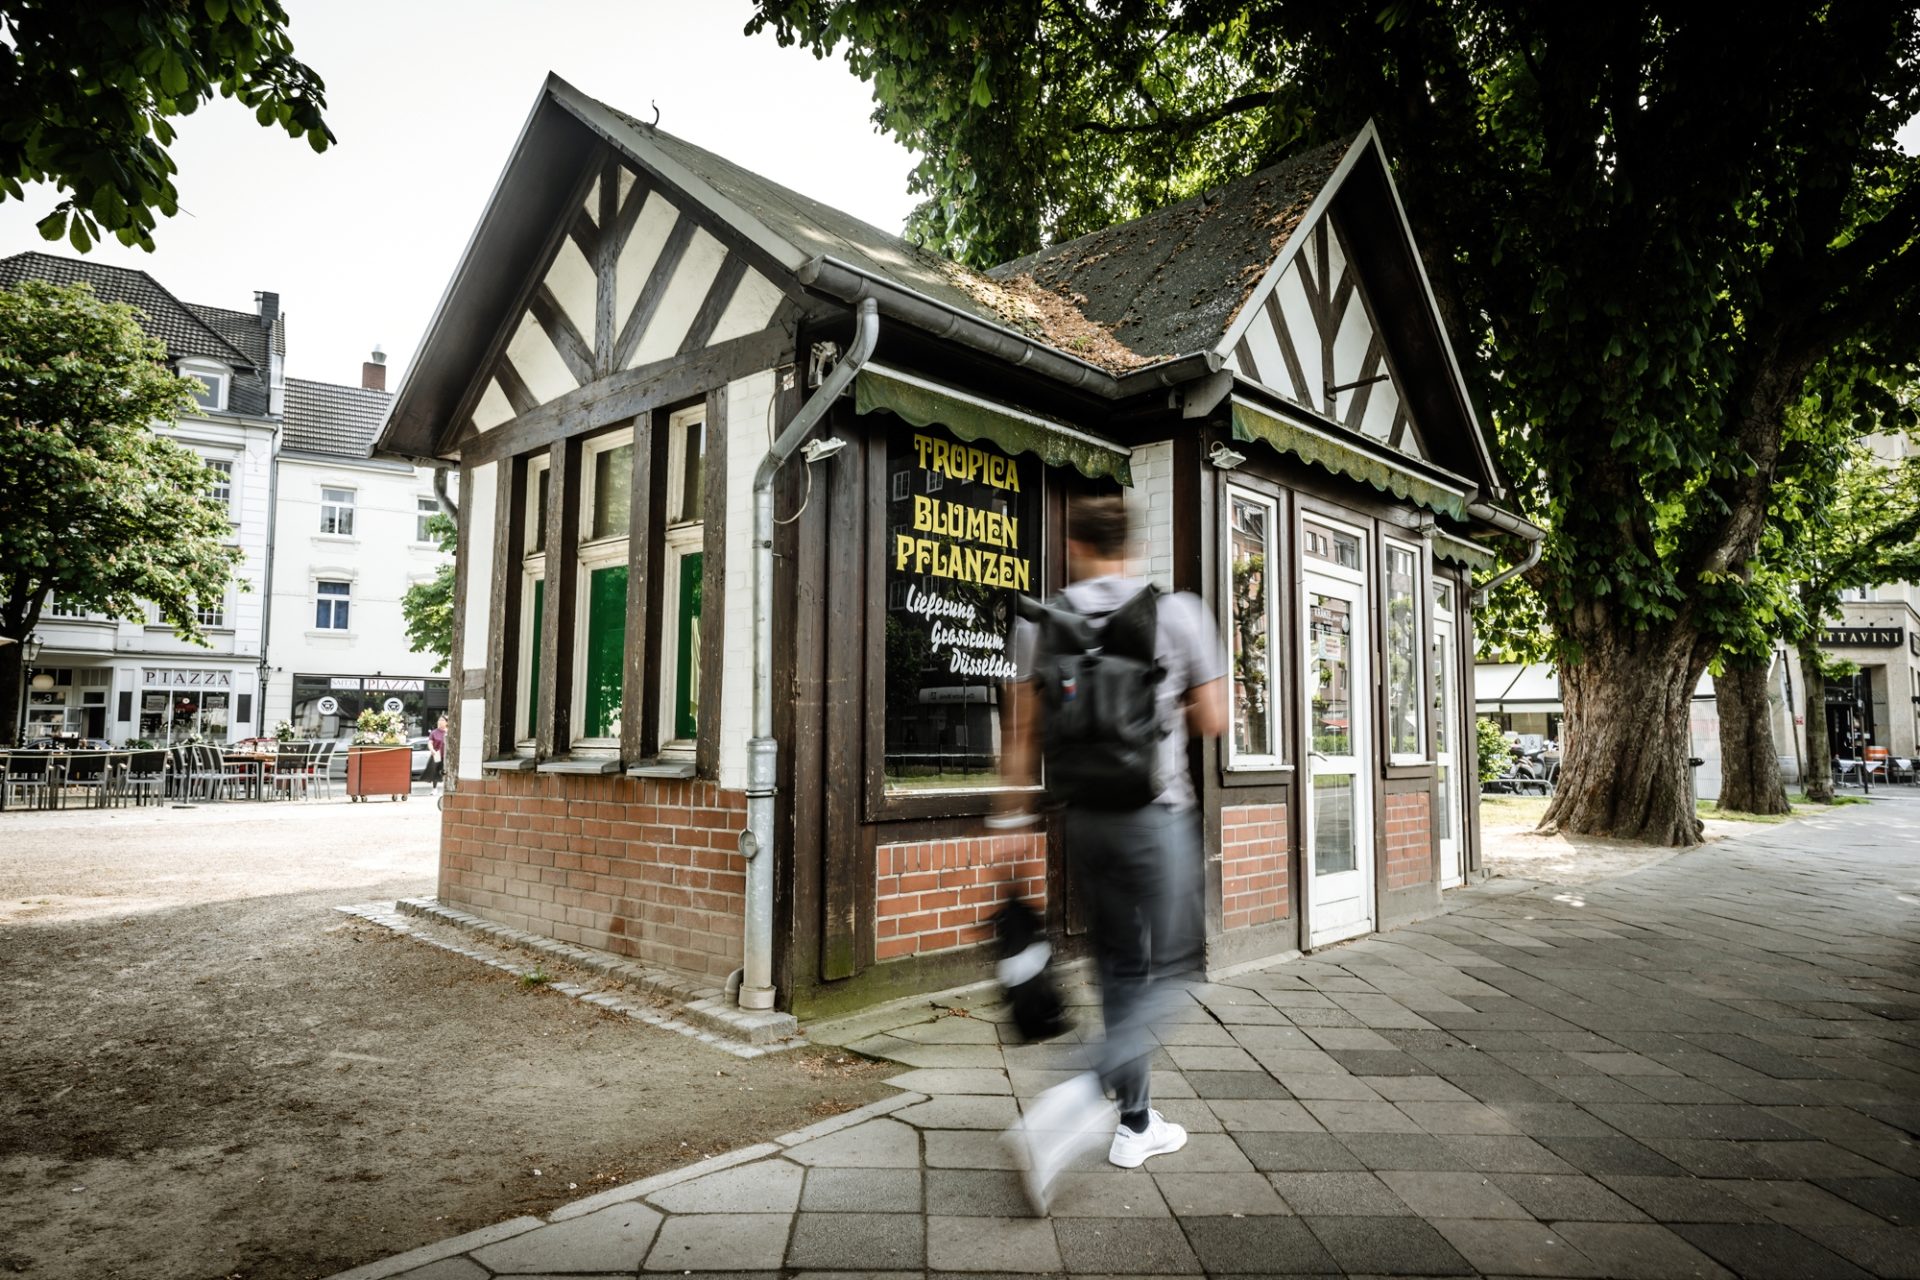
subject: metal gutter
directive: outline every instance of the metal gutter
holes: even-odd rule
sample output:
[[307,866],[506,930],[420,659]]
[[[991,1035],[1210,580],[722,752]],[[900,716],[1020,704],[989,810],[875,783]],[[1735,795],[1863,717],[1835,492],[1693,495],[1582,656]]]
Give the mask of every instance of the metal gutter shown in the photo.
[[1467,509],[1468,515],[1504,532],[1527,540],[1530,545],[1526,556],[1521,562],[1502,571],[1474,591],[1472,599],[1475,608],[1484,606],[1491,591],[1506,581],[1533,568],[1541,560],[1545,532],[1523,518],[1486,503],[1471,503]]
[[440,465],[433,469],[432,484],[433,493],[443,511],[454,523],[457,537],[460,520],[458,508],[447,492],[447,467]]
[[808,261],[796,273],[801,283],[847,303],[875,302],[888,316],[938,338],[949,340],[1020,368],[1028,368],[1053,381],[1112,400],[1187,382],[1217,372],[1224,364],[1224,357],[1214,352],[1191,353],[1120,376],[1003,326],[983,319],[823,254]]
[[747,825],[740,843],[747,859],[745,956],[737,1003],[745,1009],[772,1009],[775,995],[772,979],[775,819],[778,745],[773,733],[773,634],[774,517],[772,484],[780,468],[825,415],[874,352],[879,332],[878,303],[870,296],[859,302],[857,329],[850,350],[777,437],[755,471],[753,486],[753,635],[752,736],[748,744]]

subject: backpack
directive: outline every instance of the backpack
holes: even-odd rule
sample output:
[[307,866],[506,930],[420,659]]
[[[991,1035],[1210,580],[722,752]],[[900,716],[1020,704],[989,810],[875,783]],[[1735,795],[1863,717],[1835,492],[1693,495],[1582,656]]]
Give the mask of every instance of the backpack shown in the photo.
[[1108,615],[1081,614],[1063,593],[1044,603],[1022,596],[1017,603],[1020,615],[1038,627],[1033,676],[1045,709],[1042,744],[1047,792],[1051,798],[1068,804],[1103,809],[1131,809],[1150,804],[1164,788],[1158,760],[1166,729],[1160,721],[1156,694],[1166,672],[1157,662],[1158,597],[1150,584]]

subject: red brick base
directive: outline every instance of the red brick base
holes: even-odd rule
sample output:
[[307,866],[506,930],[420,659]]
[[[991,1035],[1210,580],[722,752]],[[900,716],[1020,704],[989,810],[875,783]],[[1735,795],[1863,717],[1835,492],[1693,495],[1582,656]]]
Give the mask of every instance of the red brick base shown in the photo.
[[1030,833],[883,845],[876,850],[876,958],[882,961],[984,942],[992,935],[991,917],[1008,894],[1011,881],[1037,910],[1044,910],[1046,891],[1046,840],[1042,834]]
[[1290,879],[1287,805],[1282,804],[1224,807],[1221,812],[1222,885],[1225,928],[1231,930],[1287,918],[1290,913]]
[[1391,793],[1386,798],[1386,888],[1391,891],[1429,883],[1432,878],[1432,807],[1430,794],[1424,793]]
[[503,773],[461,783],[445,797],[439,890],[441,902],[513,927],[634,958],[638,962],[722,978],[742,963],[746,861],[738,851],[738,834],[745,824],[745,795],[706,782]]

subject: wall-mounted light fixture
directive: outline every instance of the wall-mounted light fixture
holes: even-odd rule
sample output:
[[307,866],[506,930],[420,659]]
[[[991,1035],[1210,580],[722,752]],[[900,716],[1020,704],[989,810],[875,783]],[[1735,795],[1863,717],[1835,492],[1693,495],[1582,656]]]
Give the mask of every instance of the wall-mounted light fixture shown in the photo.
[[1231,470],[1243,464],[1247,460],[1245,455],[1231,448],[1222,441],[1214,445],[1208,456],[1209,463],[1220,470]]
[[835,456],[846,447],[846,439],[836,436],[807,441],[801,448],[803,458],[809,465]]

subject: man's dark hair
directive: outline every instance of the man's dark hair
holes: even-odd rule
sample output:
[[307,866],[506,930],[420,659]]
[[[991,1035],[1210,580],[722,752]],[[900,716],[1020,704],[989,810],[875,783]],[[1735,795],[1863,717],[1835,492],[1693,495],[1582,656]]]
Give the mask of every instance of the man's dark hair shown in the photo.
[[1123,497],[1117,494],[1073,495],[1068,498],[1066,518],[1067,536],[1070,541],[1081,543],[1103,559],[1117,559],[1125,554],[1129,529],[1128,518]]

